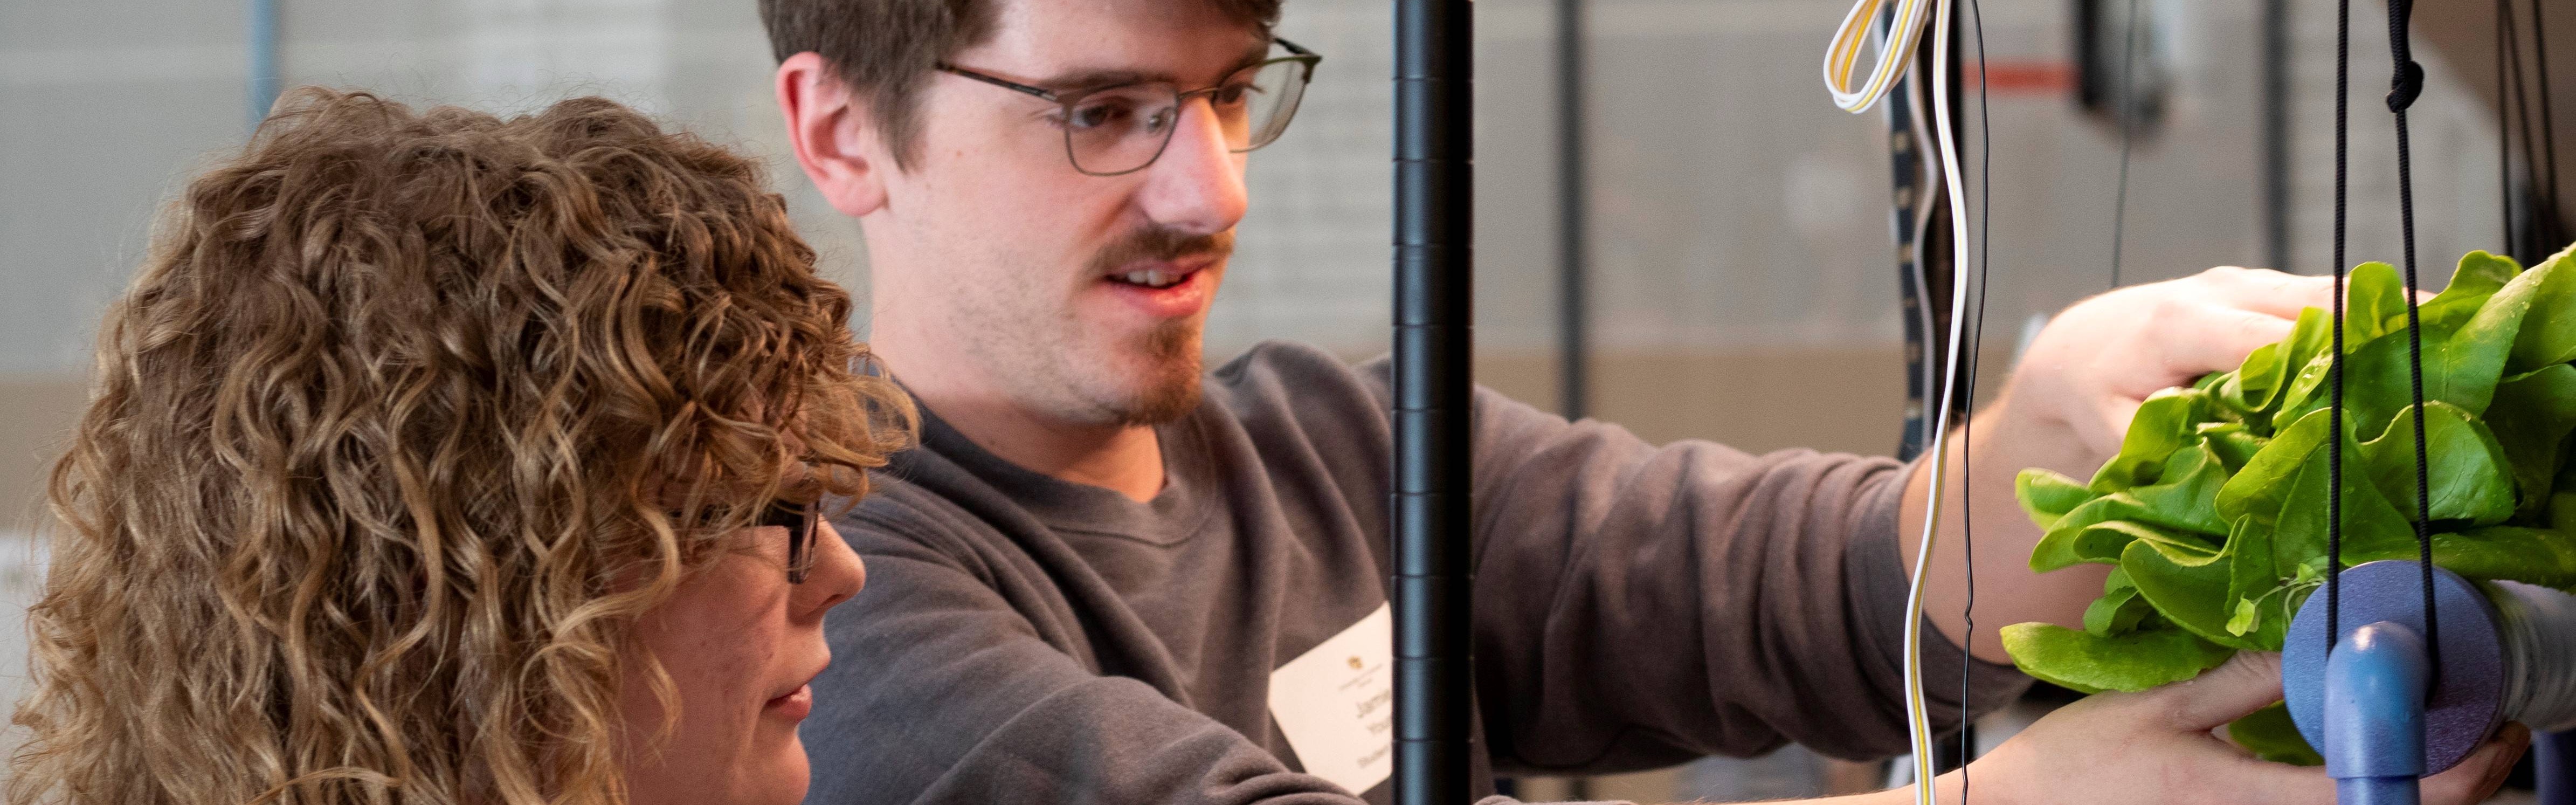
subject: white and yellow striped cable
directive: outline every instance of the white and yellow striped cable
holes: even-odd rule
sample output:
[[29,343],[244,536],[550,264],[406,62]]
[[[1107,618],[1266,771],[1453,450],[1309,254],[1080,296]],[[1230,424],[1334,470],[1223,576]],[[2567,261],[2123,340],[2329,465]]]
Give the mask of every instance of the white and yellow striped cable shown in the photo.
[[[1874,27],[1887,0],[1859,0],[1836,32],[1823,63],[1823,78],[1837,106],[1856,115],[1873,107],[1901,79],[1911,63],[1930,7],[1937,3],[1947,8],[1946,0],[1896,0],[1892,23],[1879,37]],[[1879,58],[1860,87],[1852,87],[1852,77],[1872,39],[1880,40]]]
[[[1959,384],[1969,282],[1965,281],[1970,240],[1965,197],[1951,112],[1950,81],[1929,80],[1944,191],[1954,202],[1950,207],[1953,292],[1943,383],[1929,403],[1937,406],[1932,437],[1924,458],[1929,473],[1926,510],[1905,609],[1903,680],[1917,805],[1935,805],[1933,737],[1924,689],[1922,646],[1926,582],[1947,490],[1946,465],[1953,408],[1951,390]],[[1859,0],[1834,36],[1824,63],[1824,77],[1837,106],[1856,114],[1874,107],[1904,76],[1929,16],[1933,31],[1933,76],[1947,76],[1954,56],[1949,47],[1953,0],[1898,0],[1889,25],[1882,33],[1871,30],[1887,0]],[[1873,32],[1881,42],[1878,61],[1863,85],[1852,88],[1850,79]]]

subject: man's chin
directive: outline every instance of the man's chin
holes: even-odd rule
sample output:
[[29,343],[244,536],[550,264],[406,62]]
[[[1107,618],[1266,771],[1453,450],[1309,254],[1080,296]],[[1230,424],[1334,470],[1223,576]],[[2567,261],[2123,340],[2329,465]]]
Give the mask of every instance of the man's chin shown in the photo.
[[1122,377],[1138,384],[1125,390],[1123,404],[1117,406],[1116,417],[1121,424],[1133,426],[1159,425],[1179,420],[1196,408],[1201,396],[1201,342],[1198,318],[1169,322],[1148,332],[1140,342],[1130,346],[1141,348],[1129,355],[1135,368]]
[[1196,409],[1202,395],[1200,379],[1193,366],[1191,372],[1182,377],[1155,384],[1139,391],[1118,413],[1120,424],[1131,426],[1153,426],[1178,421]]

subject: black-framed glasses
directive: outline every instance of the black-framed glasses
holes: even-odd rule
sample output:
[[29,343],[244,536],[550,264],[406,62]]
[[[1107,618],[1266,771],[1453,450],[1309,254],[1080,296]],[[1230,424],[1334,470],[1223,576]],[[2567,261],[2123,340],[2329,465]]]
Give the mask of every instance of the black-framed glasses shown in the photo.
[[819,531],[815,504],[777,500],[769,505],[758,525],[783,527],[787,530],[789,539],[787,566],[787,578],[791,584],[803,584],[812,566],[814,554],[814,542]]
[[1061,91],[1019,83],[940,61],[938,70],[1052,101],[1061,106],[1053,121],[1063,132],[1068,157],[1079,172],[1096,176],[1112,176],[1135,172],[1151,164],[1166,149],[1185,103],[1197,97],[1206,97],[1217,116],[1230,151],[1242,154],[1276,141],[1294,115],[1320,56],[1284,39],[1271,40],[1290,53],[1243,68],[1212,87],[1183,91],[1170,82],[1154,81]]

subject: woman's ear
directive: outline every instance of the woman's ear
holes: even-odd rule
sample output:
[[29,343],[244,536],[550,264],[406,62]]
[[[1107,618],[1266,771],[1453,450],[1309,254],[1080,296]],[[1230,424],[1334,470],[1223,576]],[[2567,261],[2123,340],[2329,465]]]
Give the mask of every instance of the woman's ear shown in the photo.
[[887,203],[885,178],[894,165],[864,100],[855,96],[821,55],[810,51],[793,55],[780,64],[775,76],[775,94],[797,162],[832,207],[854,219],[882,209]]

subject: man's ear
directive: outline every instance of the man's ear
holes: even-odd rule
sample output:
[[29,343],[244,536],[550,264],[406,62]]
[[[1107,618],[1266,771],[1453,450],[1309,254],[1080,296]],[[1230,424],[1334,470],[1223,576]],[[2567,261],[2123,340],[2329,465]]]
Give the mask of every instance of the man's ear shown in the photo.
[[774,90],[797,161],[825,199],[841,212],[856,219],[883,208],[887,204],[886,179],[895,166],[863,99],[856,97],[819,53],[805,52],[788,57],[777,69]]

